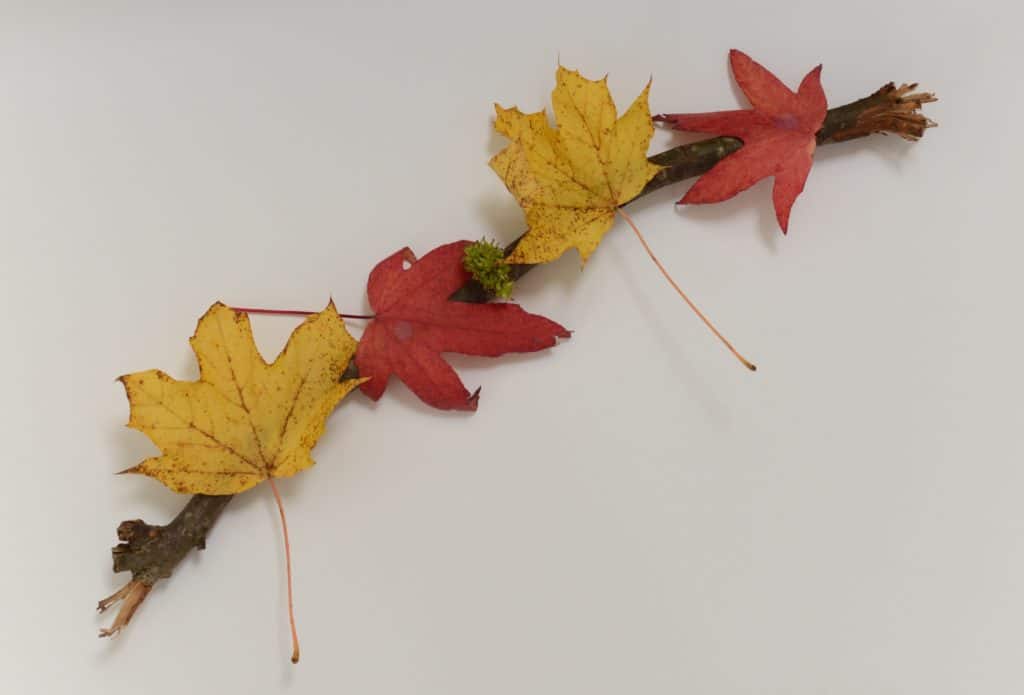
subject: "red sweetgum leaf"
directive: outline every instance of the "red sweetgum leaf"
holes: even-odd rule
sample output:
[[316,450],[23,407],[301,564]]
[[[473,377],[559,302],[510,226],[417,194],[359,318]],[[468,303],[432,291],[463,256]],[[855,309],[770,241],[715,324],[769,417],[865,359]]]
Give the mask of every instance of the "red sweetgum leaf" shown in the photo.
[[360,375],[372,378],[360,387],[366,395],[377,401],[385,390],[388,379],[393,373],[423,401],[437,409],[476,411],[479,389],[471,394],[440,353],[446,352],[493,357],[512,352],[533,352],[554,346],[559,338],[569,338],[570,334],[564,327],[546,318],[528,313],[514,303],[475,304],[452,301],[447,298],[468,281],[470,276],[463,266],[464,248],[472,242],[460,241],[437,247],[419,261],[408,247],[379,262],[369,276],[368,295],[375,317],[367,326],[358,346],[355,359]]
[[695,183],[681,200],[681,204],[718,202],[730,198],[768,176],[774,176],[773,200],[777,219],[782,231],[786,234],[792,204],[802,191],[811,167],[816,144],[815,136],[824,121],[827,109],[826,99],[820,83],[820,64],[805,76],[796,92],[791,91],[769,71],[741,51],[733,49],[730,53],[730,64],[736,81],[750,102],[752,109],[693,114],[668,114],[655,116],[653,120],[667,123],[678,130],[736,137],[744,141],[744,146],[718,163]]

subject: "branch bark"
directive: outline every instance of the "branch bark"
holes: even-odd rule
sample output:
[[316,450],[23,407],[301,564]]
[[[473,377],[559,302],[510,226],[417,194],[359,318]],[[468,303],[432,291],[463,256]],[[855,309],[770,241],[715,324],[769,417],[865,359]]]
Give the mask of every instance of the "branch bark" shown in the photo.
[[169,524],[162,526],[150,525],[139,519],[123,521],[117,528],[117,537],[122,542],[112,548],[113,572],[131,571],[132,580],[112,595],[100,601],[97,607],[100,613],[120,603],[121,607],[113,625],[100,631],[100,636],[113,636],[127,624],[154,584],[161,579],[170,577],[176,567],[193,548],[204,550],[207,535],[233,496],[212,496],[199,494],[193,496],[178,515]]
[[[123,521],[116,532],[121,543],[112,549],[114,572],[131,571],[132,579],[125,586],[98,604],[100,613],[120,603],[121,608],[111,627],[100,631],[101,637],[114,635],[126,626],[155,583],[170,576],[181,561],[193,548],[204,549],[208,534],[233,496],[194,495],[172,522],[162,526],[152,526],[140,520]],[[934,94],[915,92],[917,84],[903,85],[898,88],[891,82],[867,97],[829,110],[817,138],[818,146],[863,137],[873,133],[892,133],[909,140],[917,140],[934,124],[919,112],[923,104],[935,101]],[[729,137],[717,137],[672,148],[649,158],[651,162],[664,167],[647,185],[634,200],[664,187],[705,173],[725,157],[744,146],[741,140]],[[494,299],[477,282],[471,281],[451,296],[450,300],[478,303]],[[512,279],[520,278],[532,269],[533,265],[513,265]],[[506,255],[515,248],[521,236],[506,247]],[[353,364],[342,378],[356,377]]]
[[[891,81],[869,96],[842,106],[829,109],[817,137],[818,146],[864,137],[873,133],[892,133],[913,141],[920,139],[928,128],[937,125],[919,112],[923,104],[937,101],[932,93],[916,93],[917,83],[905,84],[898,88]],[[631,202],[669,185],[704,174],[720,161],[744,146],[741,139],[730,137],[716,137],[676,147],[648,158],[650,162],[664,167]],[[451,295],[451,300],[469,302],[484,302],[494,298],[478,283],[473,281]],[[512,265],[510,276],[517,281],[535,266],[528,264]],[[506,256],[516,247],[522,235],[505,248]]]

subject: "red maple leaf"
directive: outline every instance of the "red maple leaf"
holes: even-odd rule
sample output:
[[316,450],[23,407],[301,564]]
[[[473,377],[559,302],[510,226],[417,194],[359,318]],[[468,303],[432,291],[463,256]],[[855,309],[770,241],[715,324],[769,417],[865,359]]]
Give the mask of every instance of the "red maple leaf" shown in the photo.
[[373,378],[361,386],[364,393],[376,401],[384,393],[390,375],[395,374],[425,403],[440,409],[476,410],[479,390],[470,394],[454,370],[439,354],[445,352],[493,357],[512,352],[531,352],[555,346],[556,338],[567,338],[571,335],[564,327],[543,317],[528,313],[513,303],[474,304],[448,300],[449,296],[469,280],[470,276],[463,266],[464,248],[472,242],[459,241],[435,248],[419,261],[408,247],[379,262],[369,276],[367,292],[375,317],[368,325],[359,342],[355,358],[360,375]]
[[816,144],[815,135],[822,125],[827,109],[826,99],[820,83],[820,64],[806,75],[795,93],[761,65],[740,51],[734,49],[729,52],[733,76],[751,104],[753,109],[694,114],[668,114],[655,116],[654,120],[671,124],[675,129],[735,137],[743,140],[744,146],[718,163],[692,186],[679,203],[712,203],[728,199],[768,176],[774,176],[773,201],[779,226],[786,234],[791,207],[803,188],[811,167]]

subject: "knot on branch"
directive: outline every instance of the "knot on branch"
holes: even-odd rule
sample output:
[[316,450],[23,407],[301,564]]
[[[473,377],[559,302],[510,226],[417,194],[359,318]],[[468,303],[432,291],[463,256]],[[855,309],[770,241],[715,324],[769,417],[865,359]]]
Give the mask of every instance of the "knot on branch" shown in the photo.
[[[159,563],[154,563],[155,558],[163,548],[160,538],[164,529],[169,527],[150,525],[139,519],[122,521],[117,528],[117,537],[122,542],[112,548],[113,566],[114,572],[131,571],[134,579],[140,579],[151,585],[158,579],[170,576],[169,568],[165,573]],[[154,568],[159,568],[160,572],[154,572]]]
[[[116,532],[118,539],[128,546],[136,545],[143,539],[156,537],[159,533],[162,527],[149,525],[140,519],[123,521],[118,527]],[[114,548],[114,552],[117,553],[117,548]]]

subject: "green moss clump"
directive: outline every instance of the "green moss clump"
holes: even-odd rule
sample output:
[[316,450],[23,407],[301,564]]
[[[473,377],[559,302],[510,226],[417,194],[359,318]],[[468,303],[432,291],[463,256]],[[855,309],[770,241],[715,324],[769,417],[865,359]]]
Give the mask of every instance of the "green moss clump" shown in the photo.
[[466,270],[490,293],[497,297],[508,299],[511,295],[514,282],[510,275],[510,266],[504,262],[504,249],[495,243],[484,238],[467,246],[464,251],[463,263]]

